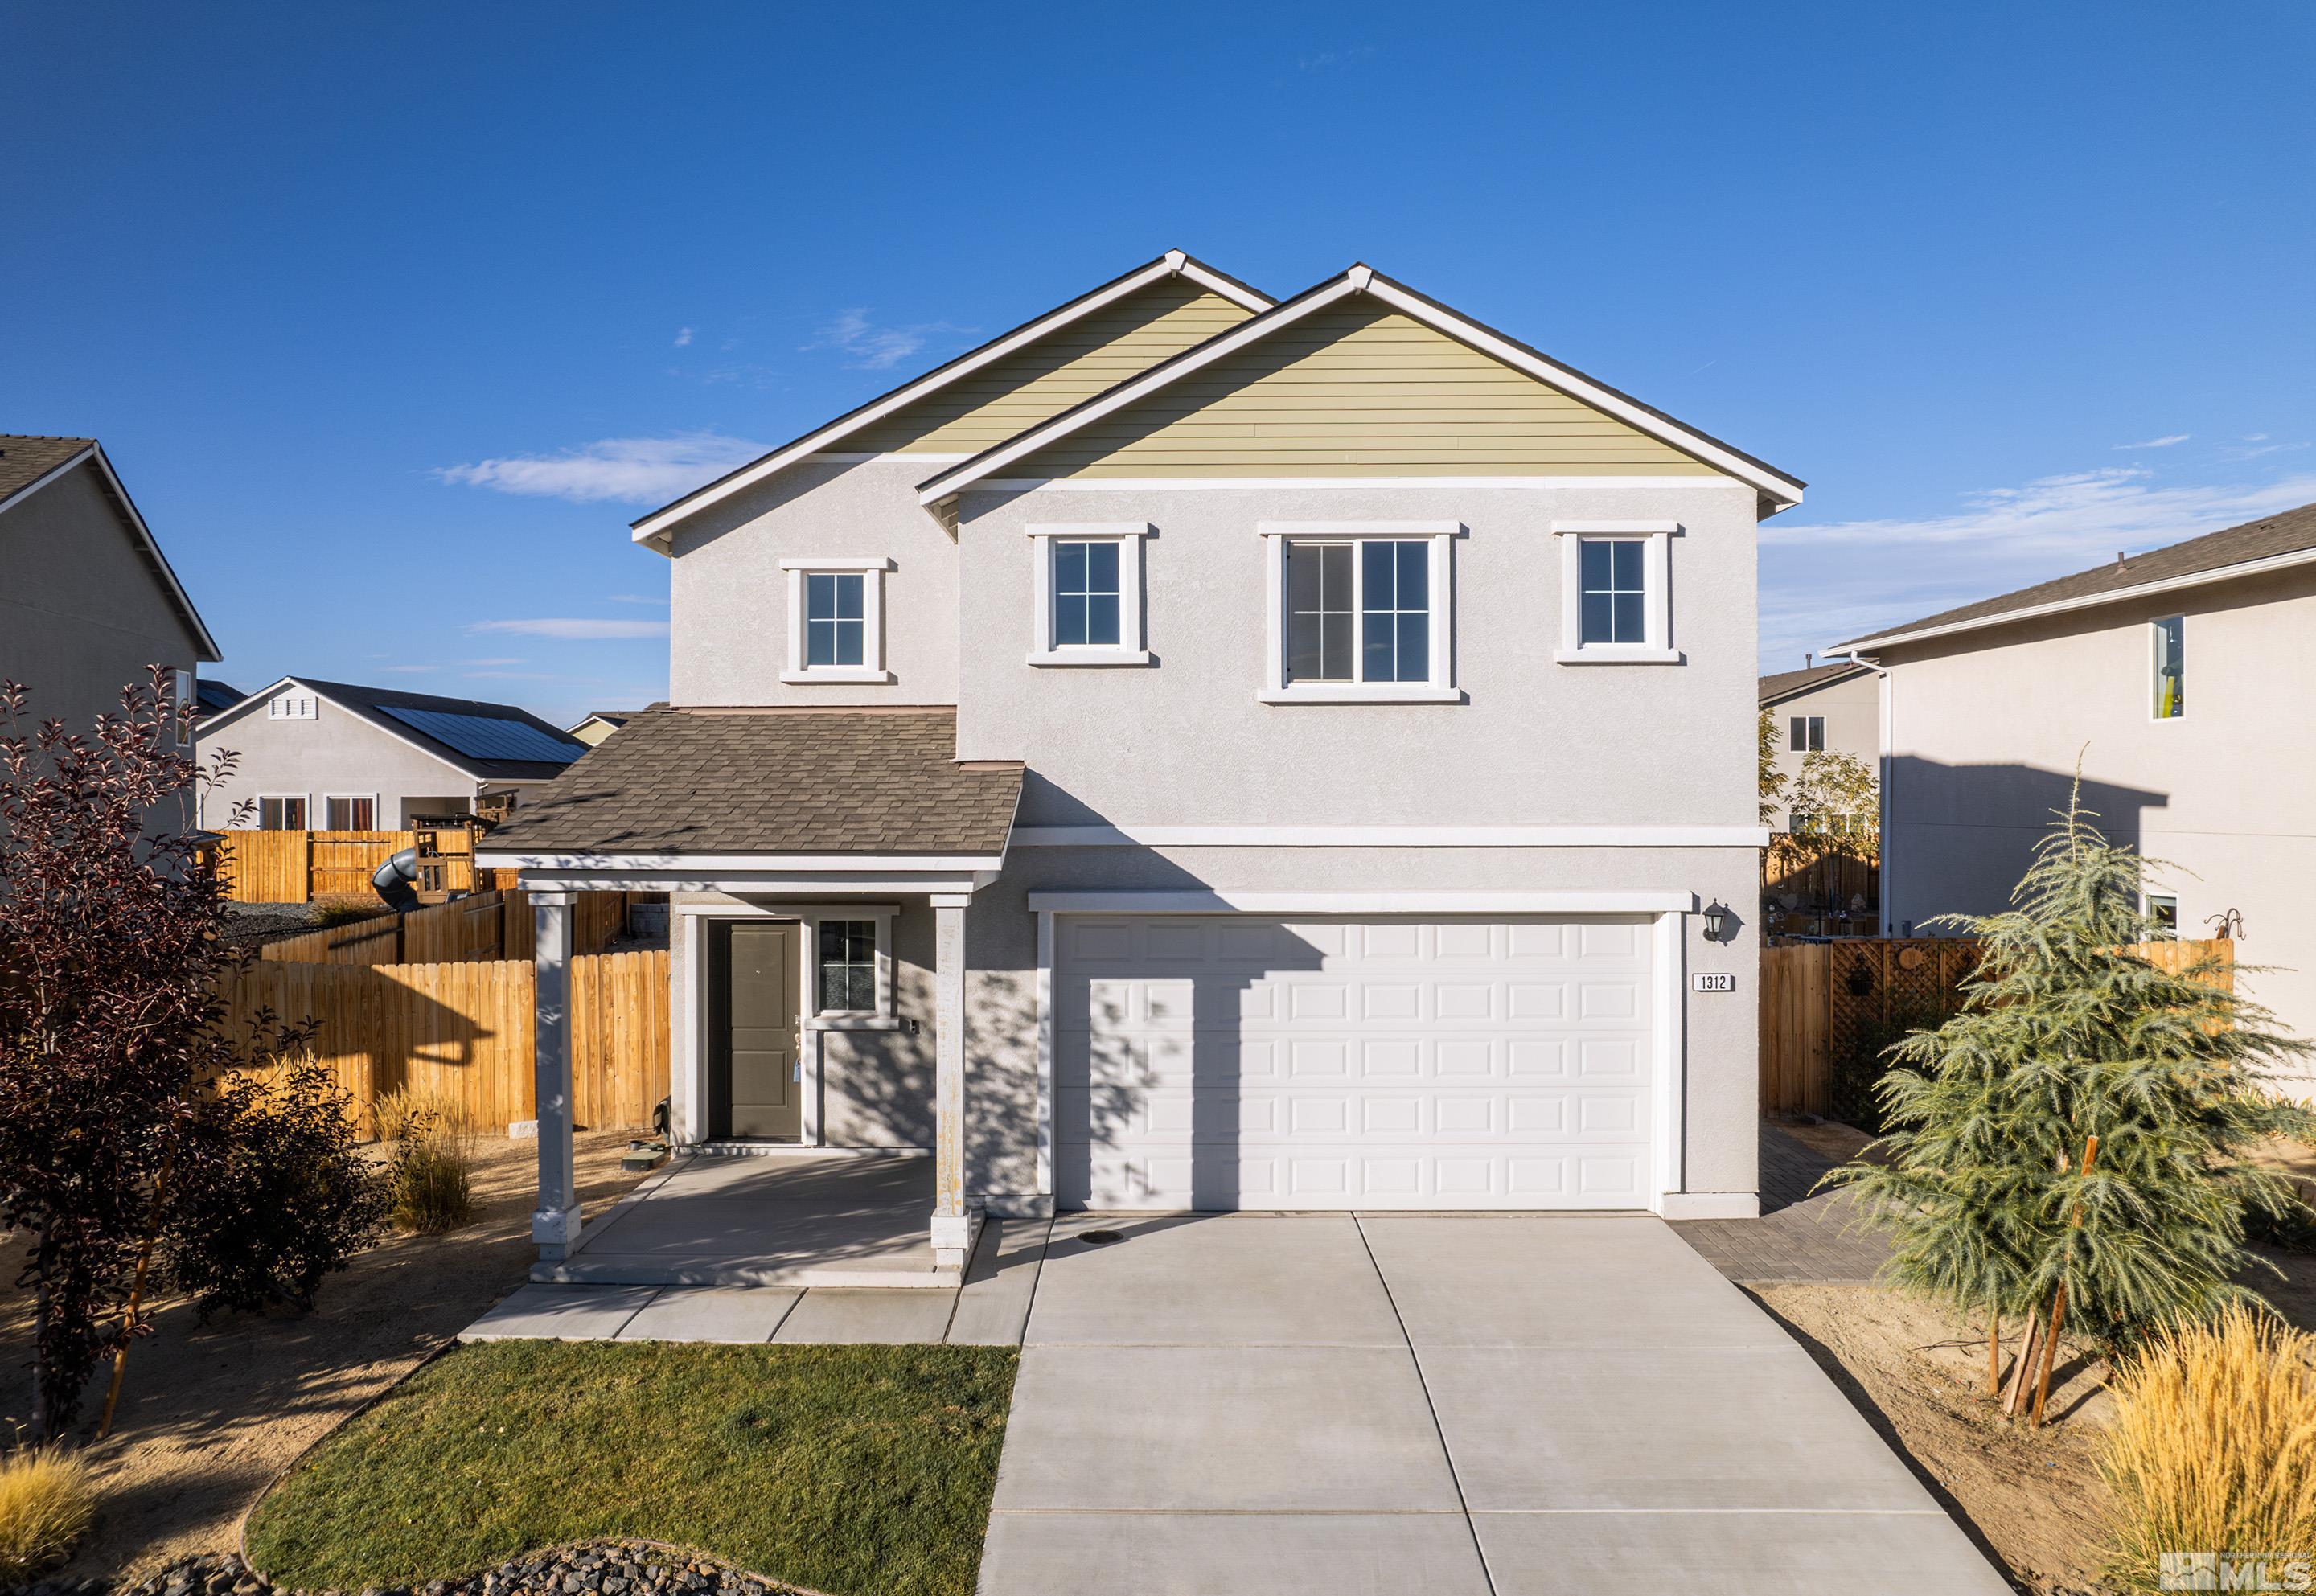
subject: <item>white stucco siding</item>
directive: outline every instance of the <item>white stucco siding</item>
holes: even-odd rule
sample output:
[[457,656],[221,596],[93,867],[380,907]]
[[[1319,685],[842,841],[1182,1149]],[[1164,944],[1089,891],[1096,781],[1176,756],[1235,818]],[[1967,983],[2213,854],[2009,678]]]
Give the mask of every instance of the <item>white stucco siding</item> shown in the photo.
[[[682,522],[674,538],[672,584],[671,701],[682,705],[946,704],[957,701],[958,612],[955,547],[939,524],[916,502],[914,485],[939,468],[920,458],[849,463],[805,461]],[[894,566],[882,576],[884,662],[893,679],[886,684],[782,682],[788,658],[788,578],[782,559],[888,557]]]
[[290,795],[307,798],[310,828],[325,827],[328,796],[374,796],[376,825],[380,829],[401,828],[413,807],[437,814],[447,798],[454,813],[469,810],[477,784],[473,777],[323,697],[314,719],[271,719],[263,703],[222,727],[202,728],[198,745],[204,761],[219,749],[237,755],[232,774],[201,796],[202,824],[212,828],[257,825],[260,797]]
[[[1670,479],[1644,486],[1380,486],[1066,490],[967,495],[960,527],[959,755],[1026,759],[1032,773],[1023,825],[1752,825],[1752,703],[1756,700],[1754,495],[1725,479]],[[1452,552],[1453,679],[1462,703],[1260,703],[1269,648],[1263,522],[1326,522],[1356,536],[1367,522],[1461,522]],[[1562,664],[1562,560],[1554,521],[1677,520],[1682,531],[1670,539],[1671,640],[1683,664]],[[1026,528],[1056,522],[1149,522],[1143,568],[1150,665],[1032,666],[1036,542]]]
[[[2261,581],[2216,586],[1886,652],[1892,666],[1888,849],[1883,892],[1893,930],[1945,913],[1990,913],[2004,906],[2053,809],[2064,808],[2080,758],[2085,803],[2109,835],[2172,866],[2164,883],[2178,898],[2182,935],[2209,935],[2211,917],[2236,908],[2246,929],[2239,957],[2267,969],[2247,972],[2242,985],[2303,1035],[2316,1039],[2316,925],[2306,914],[2316,878],[2316,746],[2303,712],[2316,688],[2316,575],[2303,569]],[[2151,716],[2150,622],[2170,614],[2185,616],[2186,715],[2164,721]]]

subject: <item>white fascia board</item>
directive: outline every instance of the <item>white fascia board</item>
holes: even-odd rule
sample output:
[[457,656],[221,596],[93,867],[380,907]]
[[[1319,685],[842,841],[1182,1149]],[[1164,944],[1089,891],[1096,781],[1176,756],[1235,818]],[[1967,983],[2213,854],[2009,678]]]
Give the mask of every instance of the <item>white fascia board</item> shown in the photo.
[[1482,826],[1057,825],[1017,827],[1011,840],[1014,847],[1446,848],[1757,848],[1768,846],[1768,830],[1759,826]]
[[1590,380],[1573,370],[1516,345],[1493,332],[1404,291],[1387,281],[1372,281],[1367,290],[1385,304],[1634,426],[1753,486],[1786,508],[1802,503],[1804,485],[1759,465]]
[[268,700],[286,686],[298,685],[294,678],[285,676],[265,688],[254,691],[235,704],[201,720],[196,727],[197,740],[212,736],[215,730],[239,718],[254,707]]
[[1712,478],[1563,475],[1509,477],[1443,474],[1411,477],[1255,477],[1046,478],[1042,477],[991,477],[974,485],[984,490],[1133,494],[1177,491],[1372,490],[1512,489],[1524,490],[1644,490],[1661,496],[1672,484],[1707,482]]
[[1180,274],[1251,310],[1260,312],[1270,308],[1270,301],[1209,272],[1174,250],[1150,265],[1116,282],[1108,290],[1039,318],[968,357],[906,385],[862,409],[802,437],[693,497],[659,511],[635,524],[630,534],[634,542],[664,544],[676,523],[832,445],[918,400],[1002,360],[1052,333],[1171,275]]
[[1877,635],[1832,646],[1822,652],[1831,658],[1857,660],[1858,651],[1886,647],[2153,596],[2316,563],[2316,546],[2116,590],[2009,611],[1996,614],[1943,625]]
[[94,463],[128,521],[135,537],[139,540],[197,639],[197,663],[217,663],[222,659],[222,653],[143,518],[98,442],[94,443],[0,501],[0,512],[11,508],[85,463]]
[[861,854],[736,854],[717,855],[574,853],[547,853],[485,849],[477,853],[477,862],[493,868],[539,870],[728,872],[806,874],[826,872],[867,873],[886,870],[913,873],[990,871],[1001,868],[1003,855]]
[[[525,869],[519,874],[521,887],[578,891],[650,890],[716,892],[744,896],[872,894],[881,896],[968,895],[995,879],[994,871],[907,873],[886,872],[818,875],[792,872],[723,872],[709,870],[610,871],[590,869]],[[478,862],[478,868],[510,868]]]
[[484,784],[517,785],[546,780],[553,778],[492,778],[483,774],[386,726],[311,683],[292,676],[286,676],[203,722],[196,729],[197,740],[210,738],[217,730],[258,704],[266,702],[287,688],[295,687],[338,708],[368,727],[405,745],[472,781]]
[[1308,296],[1286,311],[1274,310],[1169,361],[1162,368],[1129,381],[1063,415],[1032,428],[958,466],[936,475],[919,487],[919,503],[930,506],[1051,443],[1251,344],[1360,290],[1348,276]]
[[1340,892],[1246,891],[1221,890],[1170,892],[1033,891],[1027,895],[1029,910],[1040,913],[1149,914],[1456,914],[1460,915],[1563,914],[1653,914],[1694,912],[1697,906],[1696,894],[1678,891],[1455,892]]

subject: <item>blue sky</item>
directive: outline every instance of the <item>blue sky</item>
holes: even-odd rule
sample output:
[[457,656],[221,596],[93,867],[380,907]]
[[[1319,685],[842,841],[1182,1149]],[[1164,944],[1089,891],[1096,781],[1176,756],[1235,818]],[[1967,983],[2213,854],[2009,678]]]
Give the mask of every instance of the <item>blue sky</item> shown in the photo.
[[1,57],[0,430],[100,435],[228,653],[218,673],[246,689],[293,671],[521,702],[556,718],[664,693],[666,570],[624,527],[663,498],[1170,246],[1284,295],[1360,258],[1811,481],[1808,503],[1764,528],[1764,667],[1841,637],[2316,498],[2315,6],[2000,5],[1388,6],[158,5],[12,7]]

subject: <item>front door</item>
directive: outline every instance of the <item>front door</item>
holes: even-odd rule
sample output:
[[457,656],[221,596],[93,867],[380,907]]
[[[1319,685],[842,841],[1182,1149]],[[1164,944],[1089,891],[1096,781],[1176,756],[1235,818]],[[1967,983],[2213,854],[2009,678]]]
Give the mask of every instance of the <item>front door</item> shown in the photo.
[[797,977],[800,927],[789,922],[711,921],[709,974],[709,1136],[801,1141],[803,1090],[799,1061]]

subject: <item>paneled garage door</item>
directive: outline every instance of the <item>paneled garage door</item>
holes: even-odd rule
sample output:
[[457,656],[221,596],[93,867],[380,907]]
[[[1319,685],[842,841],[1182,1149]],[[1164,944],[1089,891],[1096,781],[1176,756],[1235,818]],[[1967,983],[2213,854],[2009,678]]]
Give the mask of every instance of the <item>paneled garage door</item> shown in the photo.
[[1085,1208],[1553,1208],[1647,1207],[1650,1191],[1650,928],[1647,920],[1443,919],[1061,914],[1056,919],[1056,1184],[1062,1207]]

